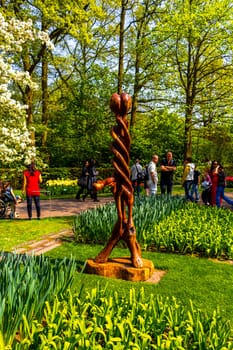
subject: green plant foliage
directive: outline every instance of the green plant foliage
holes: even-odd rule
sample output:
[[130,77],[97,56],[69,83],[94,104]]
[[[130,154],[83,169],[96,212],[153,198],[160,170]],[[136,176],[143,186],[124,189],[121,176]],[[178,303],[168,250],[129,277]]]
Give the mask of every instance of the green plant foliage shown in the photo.
[[22,321],[23,316],[27,318],[27,322],[31,323],[34,317],[41,319],[43,312],[45,302],[53,300],[55,295],[59,295],[66,292],[72,282],[75,265],[74,261],[65,259],[61,260],[54,260],[53,262],[49,259],[42,256],[38,257],[28,257],[23,255],[5,254],[2,253],[0,257],[0,278],[1,282],[0,287],[0,331],[3,335],[4,344],[12,344]]
[[[135,198],[135,204],[133,210],[134,223],[137,231],[137,236],[139,241],[144,244],[147,244],[147,235],[154,229],[154,225],[164,218],[171,214],[172,211],[182,208],[185,204],[181,197],[171,197],[173,198],[158,196],[156,197],[143,197],[139,200]],[[75,238],[77,241],[101,243],[106,242],[110,235],[117,218],[117,213],[115,203],[109,203],[107,205],[83,212],[75,218],[74,223]]]
[[106,286],[103,290],[98,287],[80,297],[80,293],[73,295],[68,292],[65,299],[55,298],[54,303],[46,302],[44,312],[43,323],[35,319],[31,327],[25,316],[20,332],[21,336],[21,343],[14,349],[31,349],[30,344],[35,349],[70,349],[86,349],[123,349],[145,349],[168,349],[172,350],[185,349],[232,349],[233,344],[230,335],[231,331],[229,322],[224,322],[216,309],[210,317],[199,310],[194,308],[191,301],[187,307],[182,306],[175,298],[165,298],[153,295],[146,295],[143,288],[137,293],[131,288],[128,295],[120,296],[117,291],[108,292]]
[[170,196],[157,196],[155,197],[144,197],[140,199],[135,198],[135,203],[134,207],[133,212],[134,221],[137,233],[137,237],[138,241],[142,244],[142,247],[146,249],[150,246],[150,236],[155,232],[155,227],[159,222],[165,218],[169,217],[173,212],[185,207],[185,202],[181,196],[168,197]]
[[[133,212],[134,221],[137,233],[137,237],[142,249],[180,253],[183,254],[198,254],[202,256],[229,259],[233,259],[233,230],[232,225],[233,215],[232,211],[202,206],[191,203],[185,203],[182,197],[168,197],[158,196],[154,198],[146,197],[135,201]],[[75,239],[79,242],[96,242],[101,243],[105,242],[110,236],[113,226],[117,219],[116,209],[114,204],[109,204],[105,207],[97,208],[93,211],[86,211],[75,218],[74,223]]]
[[107,240],[112,230],[113,226],[117,219],[117,215],[116,211],[115,204],[111,203],[106,204],[106,205],[94,208],[94,209],[83,212],[75,218],[74,223],[74,228],[75,240],[81,242],[93,242],[91,243],[103,242]]
[[154,226],[154,231],[150,238],[151,247],[152,246],[159,250],[165,250],[169,252],[178,252],[184,254],[197,254],[208,257],[214,257],[232,259],[233,257],[233,230],[232,226],[233,214],[230,210],[221,210],[215,207],[210,208],[189,203],[186,207],[177,212],[173,212],[170,216],[161,221],[159,224]]

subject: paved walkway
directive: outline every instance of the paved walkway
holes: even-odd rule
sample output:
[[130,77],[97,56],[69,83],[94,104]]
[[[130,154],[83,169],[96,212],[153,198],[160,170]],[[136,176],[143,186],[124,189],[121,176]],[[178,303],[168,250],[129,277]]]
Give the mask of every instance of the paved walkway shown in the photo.
[[[41,200],[41,219],[48,217],[70,216],[74,216],[85,210],[91,209],[97,206],[103,205],[109,202],[114,201],[113,197],[103,197],[105,198],[100,197],[98,202],[94,202],[92,199],[88,198],[84,201],[80,201],[80,202],[75,199],[55,199]],[[17,214],[19,215],[17,219],[28,219],[26,204],[26,200],[25,200],[17,206]],[[36,218],[36,213],[34,203],[33,206],[33,218]]]
[[16,254],[36,255],[37,256],[45,253],[62,245],[63,241],[68,239],[72,239],[74,236],[73,232],[74,231],[66,229],[68,230],[63,230],[57,233],[52,233],[45,236],[39,241],[28,241],[21,244],[13,248],[11,251]]

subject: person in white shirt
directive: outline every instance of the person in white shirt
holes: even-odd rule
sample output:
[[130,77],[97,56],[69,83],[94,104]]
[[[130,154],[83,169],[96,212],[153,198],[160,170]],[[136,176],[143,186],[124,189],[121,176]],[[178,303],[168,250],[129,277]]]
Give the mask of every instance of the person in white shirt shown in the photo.
[[195,165],[192,161],[192,158],[189,157],[185,159],[184,164],[184,170],[182,178],[182,186],[184,187],[185,193],[185,199],[193,202],[194,200],[193,196],[191,194],[191,188],[193,183],[194,177],[194,173]]
[[141,165],[140,164],[139,159],[136,159],[135,164],[132,166],[130,170],[131,176],[132,185],[134,190],[134,194],[138,193],[137,194],[139,197],[140,193],[140,185],[142,181],[142,174],[143,170]]
[[148,179],[149,194],[152,195],[156,195],[157,192],[158,176],[156,164],[158,163],[158,160],[159,158],[157,154],[154,154],[152,157],[152,159],[149,164],[148,167],[149,181]]

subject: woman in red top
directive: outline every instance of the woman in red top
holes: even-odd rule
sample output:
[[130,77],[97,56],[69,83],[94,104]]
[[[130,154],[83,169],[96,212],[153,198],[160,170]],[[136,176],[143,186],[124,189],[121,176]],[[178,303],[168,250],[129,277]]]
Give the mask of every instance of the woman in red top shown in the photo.
[[32,200],[33,198],[36,207],[37,217],[37,219],[40,219],[41,208],[40,207],[40,184],[42,181],[41,172],[35,168],[35,164],[33,161],[23,173],[23,193],[26,193],[27,202],[27,206],[28,216],[30,220],[32,217]]
[[[219,166],[217,161],[215,160],[214,160],[211,165],[210,171],[210,175],[212,183],[211,190],[211,205],[214,206],[216,205],[216,198],[218,183],[218,168]],[[222,201],[221,198],[220,201]]]

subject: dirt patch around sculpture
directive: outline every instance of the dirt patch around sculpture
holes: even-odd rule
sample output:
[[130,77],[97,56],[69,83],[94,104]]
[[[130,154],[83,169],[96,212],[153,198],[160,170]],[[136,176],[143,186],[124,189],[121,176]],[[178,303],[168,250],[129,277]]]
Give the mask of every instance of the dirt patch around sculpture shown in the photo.
[[163,277],[164,277],[167,272],[168,271],[159,270],[155,270],[152,274],[152,276],[147,280],[146,281],[146,282],[151,283],[159,283]]

